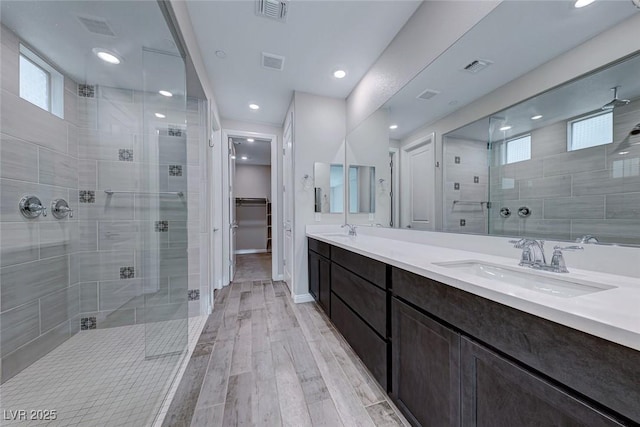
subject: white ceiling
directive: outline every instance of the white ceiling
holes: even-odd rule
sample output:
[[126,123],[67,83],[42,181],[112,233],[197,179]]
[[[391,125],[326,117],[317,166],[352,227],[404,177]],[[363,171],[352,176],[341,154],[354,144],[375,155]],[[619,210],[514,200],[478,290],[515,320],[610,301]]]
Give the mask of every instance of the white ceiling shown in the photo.
[[[639,12],[630,1],[603,0],[581,9],[573,8],[573,1],[506,1],[502,3],[393,97],[384,105],[389,111],[390,123],[398,124],[398,129],[390,132],[390,138],[402,139],[422,125],[434,122],[548,61],[558,55],[575,47],[603,31]],[[492,65],[473,75],[461,70],[475,59],[487,59],[493,61]],[[417,100],[417,96],[427,88],[442,92],[429,100]],[[609,97],[608,86],[602,89],[604,98]]]
[[[178,51],[158,4],[154,1],[112,1],[108,0],[86,1],[15,1],[1,0],[0,11],[3,24],[15,32],[23,40],[54,64],[62,72],[78,82],[131,89],[154,91],[164,89],[185,96],[185,62],[178,56]],[[88,31],[81,23],[77,16],[106,20],[116,36],[99,35]],[[91,50],[96,47],[108,49],[117,53],[123,59],[120,65],[108,64],[97,58]],[[156,52],[143,51],[143,47]]]
[[[221,116],[230,119],[281,125],[294,90],[332,97],[345,98],[417,8],[421,1],[289,1],[288,21],[284,23],[255,15],[255,1],[240,0],[236,1],[193,1],[188,3],[189,13],[214,91]],[[261,63],[261,52],[285,56],[284,71],[278,71],[262,68]],[[344,68],[348,73],[346,78],[338,80],[331,75],[336,68]],[[257,111],[250,111],[247,105],[253,101],[262,107]],[[222,49],[228,56],[224,59],[218,58],[214,53]]]
[[[271,141],[256,139],[252,142],[247,141],[247,138],[233,137],[236,153],[236,164],[253,165],[271,165]],[[241,159],[244,155],[248,158],[245,160]]]
[[[526,101],[492,115],[500,120],[496,121],[500,126],[494,126],[492,138],[512,137],[524,133],[590,112],[599,110],[602,106],[612,100],[613,96],[610,87],[619,86],[618,98],[632,100],[640,98],[640,54],[630,59],[598,72],[539,95]],[[452,132],[448,136],[481,141],[486,143],[489,139],[491,117],[487,117]],[[503,133],[498,129],[502,124],[512,126],[509,130]],[[542,119],[532,121],[531,117],[538,114],[544,115]]]

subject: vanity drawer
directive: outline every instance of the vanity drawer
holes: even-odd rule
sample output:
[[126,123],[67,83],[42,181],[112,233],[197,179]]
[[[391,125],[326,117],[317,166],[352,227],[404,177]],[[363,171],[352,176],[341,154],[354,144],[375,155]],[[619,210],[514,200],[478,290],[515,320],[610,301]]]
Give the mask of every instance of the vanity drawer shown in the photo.
[[308,238],[308,248],[313,251],[327,258],[330,258],[331,250],[331,245],[327,243],[310,238]]
[[371,282],[377,286],[383,289],[387,288],[386,272],[387,268],[386,264],[346,250],[333,246],[331,253],[331,260],[335,263],[339,264],[358,275]]
[[386,292],[375,286],[367,281],[334,263],[331,264],[331,271],[332,291],[341,298],[373,328],[383,337],[387,337],[386,328],[387,308],[386,299]]
[[381,338],[364,322],[342,301],[332,291],[331,296],[331,319],[336,328],[343,336],[363,362],[384,390],[387,390],[387,342]]

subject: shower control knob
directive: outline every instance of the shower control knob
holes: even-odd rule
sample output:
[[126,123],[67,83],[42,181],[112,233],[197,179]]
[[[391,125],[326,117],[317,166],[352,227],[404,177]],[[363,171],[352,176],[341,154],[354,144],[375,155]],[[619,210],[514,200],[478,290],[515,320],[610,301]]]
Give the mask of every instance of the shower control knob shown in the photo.
[[51,204],[51,212],[54,217],[58,219],[62,219],[66,217],[73,218],[73,209],[70,208],[66,200],[62,199],[54,199]]
[[33,195],[27,195],[22,197],[19,203],[19,209],[23,216],[33,219],[41,215],[46,217],[47,213],[46,211],[46,207],[42,206],[41,202],[39,198]]

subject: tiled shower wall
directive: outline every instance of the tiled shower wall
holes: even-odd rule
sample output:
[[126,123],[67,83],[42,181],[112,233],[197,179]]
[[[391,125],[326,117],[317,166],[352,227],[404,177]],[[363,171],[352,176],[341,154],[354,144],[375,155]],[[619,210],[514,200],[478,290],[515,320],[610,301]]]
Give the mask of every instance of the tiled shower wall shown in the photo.
[[[532,159],[507,165],[491,167],[491,196],[493,207],[490,211],[490,233],[501,235],[519,235],[570,240],[588,234],[597,236],[601,242],[638,243],[640,239],[640,144],[626,150],[627,154],[621,155],[615,149],[618,144],[640,120],[640,100],[614,110],[614,144],[567,152],[567,120],[532,131]],[[516,212],[521,205],[531,208],[531,216],[525,219],[519,218]],[[499,209],[504,206],[510,208],[513,214],[505,220],[499,216]],[[640,142],[637,136],[632,142]]]
[[[155,105],[167,107],[165,97],[109,87],[79,85],[65,77],[64,121],[19,98],[18,61],[19,38],[2,27],[2,89],[0,177],[0,271],[2,383],[82,329],[104,328],[185,317],[188,311],[195,316],[207,309],[208,282],[199,278],[207,276],[208,234],[205,197],[206,107],[205,102],[190,99],[187,104],[188,132],[184,123],[149,122],[150,127],[159,131],[143,133],[143,106],[150,112]],[[52,215],[29,221],[20,214],[17,205],[21,196],[28,193],[36,194],[47,207],[54,198],[65,198],[75,211],[73,219],[56,220]],[[156,192],[183,192],[184,196],[139,194],[150,189]],[[107,195],[105,189],[133,193]],[[185,117],[184,103],[177,107]]]
[[73,253],[81,249],[77,215],[72,219],[56,219],[51,214],[28,220],[19,213],[18,203],[23,194],[37,195],[44,206],[49,207],[53,199],[64,198],[74,210],[78,206],[78,144],[76,84],[65,77],[64,104],[64,121],[19,97],[19,39],[12,33],[2,26],[0,59],[2,82],[1,104],[0,181],[0,327],[0,347],[2,366],[1,382],[5,381],[59,345],[79,330],[80,293]]
[[444,231],[471,233],[487,233],[487,203],[479,203],[488,201],[488,170],[487,166],[488,152],[486,142],[447,137],[444,145],[443,160],[445,171],[443,198],[444,202],[443,211],[443,223]]

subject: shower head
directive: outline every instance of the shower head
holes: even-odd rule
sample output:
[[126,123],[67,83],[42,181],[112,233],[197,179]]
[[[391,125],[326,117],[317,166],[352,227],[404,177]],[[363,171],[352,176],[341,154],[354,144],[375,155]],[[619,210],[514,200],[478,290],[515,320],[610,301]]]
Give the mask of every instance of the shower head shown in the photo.
[[636,142],[631,143],[631,138],[640,135],[640,122],[632,128],[628,134],[615,148],[612,153],[627,154],[627,151],[631,146],[640,145],[640,140]]
[[614,98],[608,103],[601,107],[602,110],[613,110],[614,108],[626,105],[630,103],[630,100],[623,99],[619,99],[617,93],[619,86],[610,89],[614,92]]

